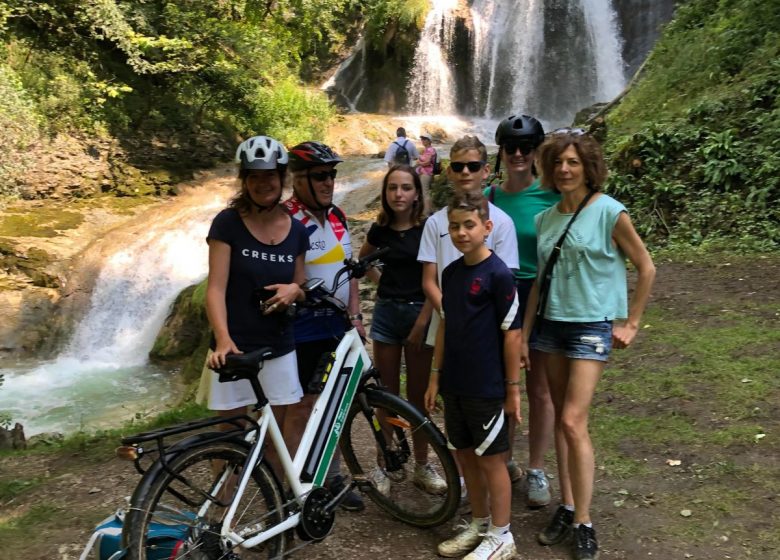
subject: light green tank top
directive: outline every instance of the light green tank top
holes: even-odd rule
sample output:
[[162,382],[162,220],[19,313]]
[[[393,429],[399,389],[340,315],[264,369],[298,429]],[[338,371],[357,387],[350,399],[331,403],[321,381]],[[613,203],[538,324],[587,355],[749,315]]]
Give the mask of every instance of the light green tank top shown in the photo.
[[[623,205],[607,195],[601,193],[596,200],[583,209],[572,225],[562,246],[561,254],[554,267],[547,306],[544,315],[549,320],[576,322],[591,322],[627,318],[627,289],[625,255],[613,241],[612,236],[615,225],[621,213],[627,211]],[[538,271],[543,271],[548,257],[573,214],[561,214],[557,204],[536,216],[538,259]]]

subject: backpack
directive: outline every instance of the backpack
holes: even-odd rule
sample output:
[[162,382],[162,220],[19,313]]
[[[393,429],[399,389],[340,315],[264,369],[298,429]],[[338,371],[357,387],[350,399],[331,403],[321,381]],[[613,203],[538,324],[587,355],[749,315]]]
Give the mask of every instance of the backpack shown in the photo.
[[[126,558],[127,551],[121,548],[122,531],[125,514],[124,510],[119,511],[105,519],[97,525],[84,551],[79,560],[122,560]],[[181,522],[172,521],[164,524],[157,521],[151,523],[148,530],[148,545],[147,556],[148,560],[167,560],[177,558],[180,552],[185,551],[187,541],[191,524],[182,518]],[[177,512],[180,516],[188,514]]]
[[432,174],[434,175],[438,175],[442,173],[442,168],[441,163],[438,156],[438,153],[434,152],[433,159],[433,169]]
[[409,152],[406,147],[408,140],[405,140],[403,145],[394,142],[398,147],[395,152],[394,157],[394,163],[409,165],[411,161]]

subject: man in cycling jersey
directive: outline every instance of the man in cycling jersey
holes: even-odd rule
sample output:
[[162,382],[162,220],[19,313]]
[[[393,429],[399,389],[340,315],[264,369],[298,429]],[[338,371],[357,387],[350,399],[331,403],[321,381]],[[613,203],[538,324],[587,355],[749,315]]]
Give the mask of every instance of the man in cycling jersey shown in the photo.
[[[345,258],[352,258],[351,240],[344,212],[332,204],[337,165],[343,161],[331,148],[319,142],[309,141],[294,146],[289,152],[289,168],[293,176],[293,196],[284,203],[290,214],[304,225],[309,235],[309,247],[305,256],[304,266],[306,278],[321,278],[330,287]],[[344,319],[333,309],[303,309],[298,312],[294,328],[299,378],[304,395],[301,401],[289,409],[290,453],[295,454],[317,396],[309,391],[309,385],[323,354],[334,351],[345,332]],[[365,332],[360,311],[358,281],[353,279],[336,293],[336,297],[347,303],[351,322],[364,338]],[[332,461],[326,483],[333,494],[340,492],[345,483],[340,471],[340,456],[337,452]],[[344,510],[360,511],[365,507],[361,497],[351,491],[341,505]]]

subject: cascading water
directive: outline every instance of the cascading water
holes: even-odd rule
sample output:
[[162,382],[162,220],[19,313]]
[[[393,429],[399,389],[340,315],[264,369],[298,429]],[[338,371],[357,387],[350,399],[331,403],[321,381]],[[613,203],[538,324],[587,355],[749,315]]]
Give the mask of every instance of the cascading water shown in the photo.
[[203,279],[207,269],[207,246],[205,240],[211,219],[225,204],[227,189],[217,194],[213,191],[186,193],[170,204],[142,217],[134,224],[102,240],[93,250],[106,255],[95,283],[89,307],[64,351],[52,361],[2,370],[7,382],[0,392],[0,411],[8,412],[14,420],[23,423],[28,434],[54,430],[71,430],[115,422],[129,414],[128,405],[136,412],[155,408],[174,395],[170,373],[148,364],[148,353],[176,295],[184,288]]
[[408,105],[413,113],[424,114],[454,114],[456,107],[456,92],[449,54],[449,47],[452,43],[455,26],[454,12],[458,5],[458,0],[432,0],[432,10],[428,13],[422,33],[414,54],[414,63],[409,86]]
[[[601,101],[608,101],[621,92],[625,82],[618,24],[611,2],[598,0],[475,0],[470,9],[470,35],[468,40],[471,59],[467,65],[460,64],[455,72],[451,53],[454,48],[452,30],[455,24],[455,2],[447,0],[447,10],[442,9],[445,2],[434,2],[419,43],[412,81],[412,103],[408,106],[412,112],[427,114],[469,113],[489,118],[501,118],[517,110],[533,114],[550,124],[556,125],[570,122],[577,110]],[[460,73],[466,79],[454,79],[454,72]],[[447,96],[436,94],[446,88]]]

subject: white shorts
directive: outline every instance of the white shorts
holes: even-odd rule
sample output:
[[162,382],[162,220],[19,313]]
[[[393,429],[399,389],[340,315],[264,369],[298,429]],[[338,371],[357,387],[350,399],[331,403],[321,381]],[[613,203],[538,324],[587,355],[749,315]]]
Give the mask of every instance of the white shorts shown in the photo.
[[[293,404],[300,401],[303,394],[298,377],[296,353],[292,351],[285,355],[265,361],[263,367],[258,376],[262,388],[270,404],[276,406]],[[220,383],[219,376],[204,364],[196,402],[202,404],[206,403],[209,410],[229,410],[256,404],[256,398],[248,380],[244,379],[232,382]],[[210,350],[206,359],[212,354]]]

